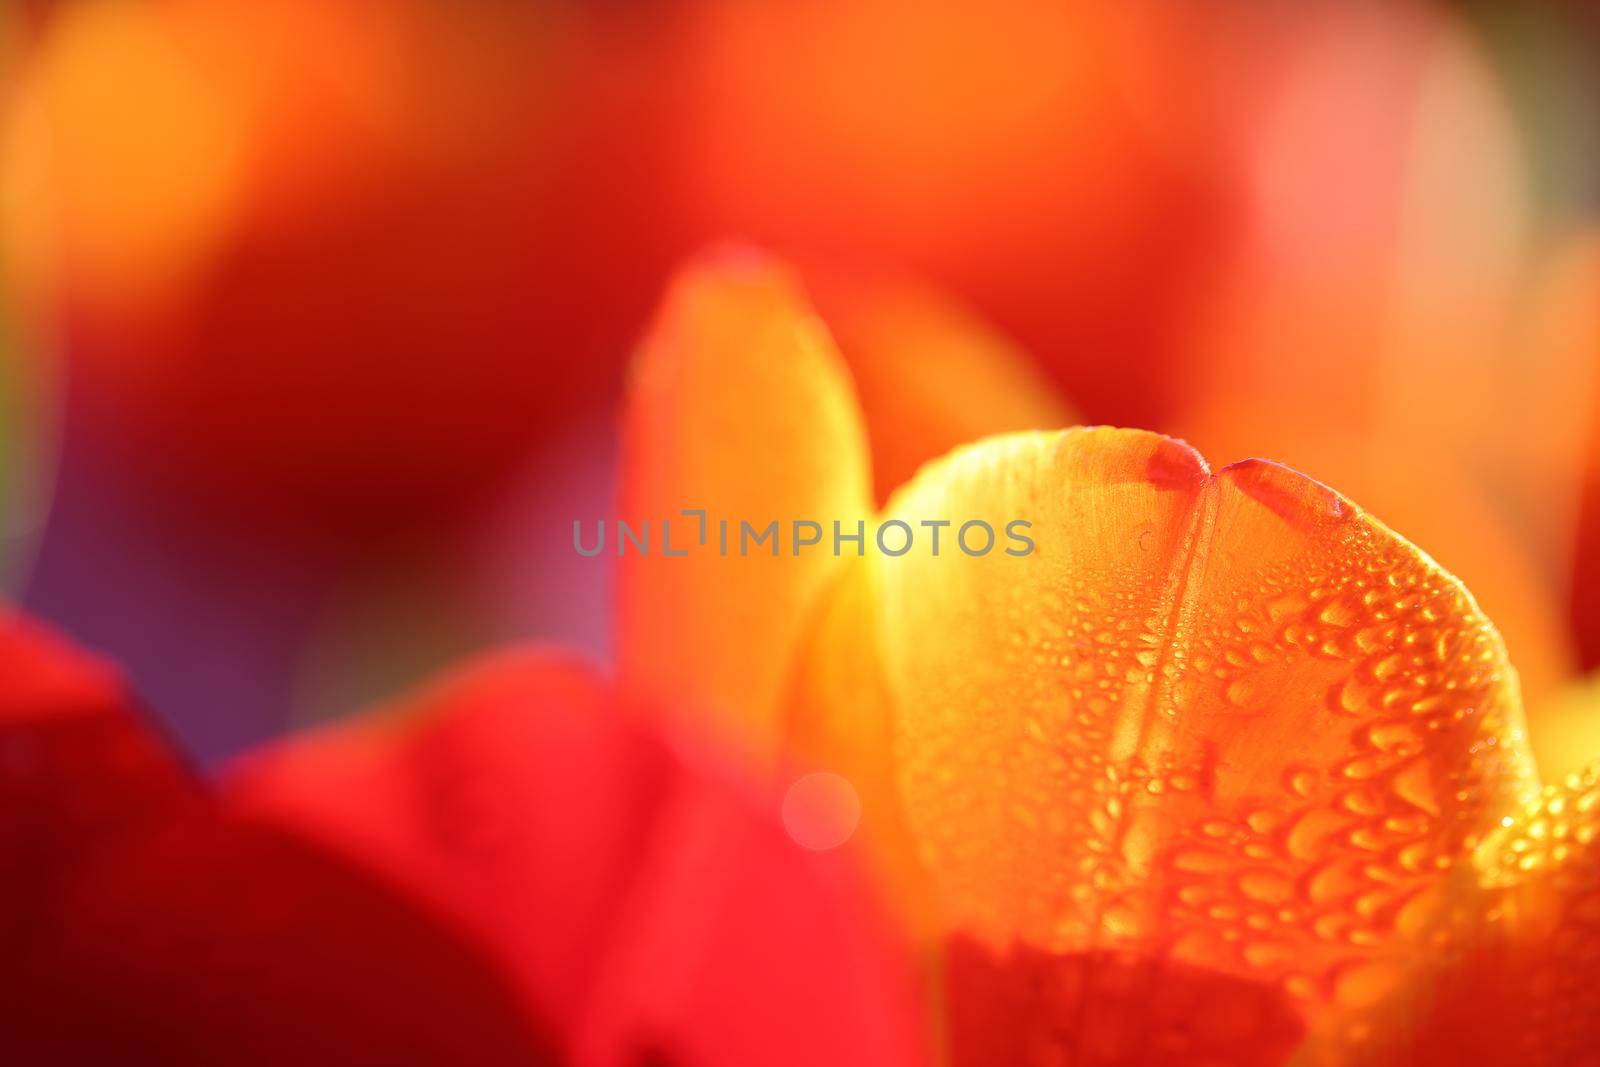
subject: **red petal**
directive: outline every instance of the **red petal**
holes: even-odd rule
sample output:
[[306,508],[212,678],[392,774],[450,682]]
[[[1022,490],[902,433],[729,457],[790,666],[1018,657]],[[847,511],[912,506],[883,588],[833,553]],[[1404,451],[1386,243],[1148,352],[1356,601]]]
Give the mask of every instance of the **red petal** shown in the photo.
[[657,1062],[714,1067],[814,1067],[819,1064],[901,1067],[927,1062],[919,1020],[918,977],[880,912],[875,911],[864,874],[838,853],[812,853],[796,846],[779,825],[777,802],[764,803],[729,780],[683,765],[662,801],[648,849],[638,858],[637,873],[595,990],[578,1062],[586,1064]]
[[13,616],[0,620],[0,855],[5,856],[0,981],[8,1022],[0,1031],[0,1062],[287,1063],[540,1062],[543,1046],[502,976],[456,929],[318,845],[217,808],[212,794],[141,721],[112,670]]
[[176,1064],[536,1064],[557,1062],[498,969],[455,928],[406,895],[301,837],[206,808],[107,854],[62,896],[27,991],[34,1054],[22,1061]]
[[527,995],[560,1024],[575,1017],[608,914],[621,892],[670,768],[664,749],[609,710],[610,692],[580,666],[541,653],[516,653],[479,663],[425,694],[399,714],[373,716],[290,743],[243,766],[231,785],[232,800],[253,817],[311,837],[448,914],[498,955]]
[[839,857],[805,854],[781,832],[777,805],[646,731],[644,721],[618,713],[610,688],[576,665],[541,653],[515,653],[484,662],[448,680],[400,714],[370,718],[289,745],[244,767],[232,785],[232,801],[251,818],[318,841],[436,911],[483,947],[580,1062],[617,1063],[649,1055],[711,1067],[759,1062],[896,1064],[918,1062],[920,1047],[909,965],[866,905],[865,889]]
[[0,952],[29,936],[29,919],[49,899],[68,870],[101,846],[198,797],[200,786],[179,760],[139,719],[131,697],[110,666],[70,647],[46,630],[0,608],[0,858]]

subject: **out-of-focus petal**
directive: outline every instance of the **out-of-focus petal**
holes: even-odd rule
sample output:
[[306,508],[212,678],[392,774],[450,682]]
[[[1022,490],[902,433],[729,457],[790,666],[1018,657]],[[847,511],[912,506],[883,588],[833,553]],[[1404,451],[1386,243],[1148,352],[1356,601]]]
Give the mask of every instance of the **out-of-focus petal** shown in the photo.
[[8,616],[0,626],[0,848],[4,877],[0,993],[8,1006],[0,1053],[8,1062],[230,1063],[437,1062],[457,1055],[488,1063],[544,1063],[542,1038],[484,955],[421,903],[408,899],[312,842],[219,810],[212,794],[143,723],[115,672],[20,619]]
[[407,707],[293,742],[242,767],[232,783],[231,803],[253,821],[311,840],[429,907],[495,961],[537,1016],[548,1020],[560,1047],[578,1063],[681,1062],[736,1067],[759,1055],[763,1062],[915,1064],[922,1044],[910,975],[893,936],[844,857],[807,855],[782,831],[776,807],[698,754],[676,748],[615,706],[612,690],[583,668],[548,654],[519,652],[472,667]]
[[5,877],[0,878],[0,942],[13,946],[32,934],[30,917],[43,911],[72,867],[108,843],[190,803],[201,794],[199,783],[166,746],[143,724],[128,692],[111,667],[73,648],[38,626],[0,608],[0,856]]
[[237,767],[230,785],[231,802],[241,811],[308,835],[378,871],[420,899],[429,900],[499,953],[533,1002],[549,1006],[551,1019],[570,1025],[581,1007],[592,964],[669,772],[661,747],[609,711],[610,693],[589,671],[558,657],[535,652],[510,654],[480,663],[400,707],[313,734],[260,754]]
[[820,311],[839,344],[852,373],[870,439],[875,493],[880,504],[923,464],[963,444],[998,433],[1063,427],[1078,421],[1053,381],[1048,379],[1031,356],[1008,341],[971,310],[929,288],[907,282],[876,278],[820,275],[812,284]]
[[47,381],[53,368],[28,349],[0,300],[0,592],[12,588],[16,575],[27,572],[46,508],[51,480],[49,449],[43,447],[48,439],[53,442],[55,383]]
[[[830,538],[836,521],[848,532],[871,511],[867,444],[850,377],[830,337],[789,272],[753,252],[726,248],[690,266],[677,278],[633,368],[622,446],[621,517],[634,525],[649,523],[649,555],[623,542],[621,529],[613,529],[604,551],[624,554],[619,562],[618,657],[623,686],[673,706],[706,712],[721,728],[763,752],[772,752],[782,687],[808,605],[839,561],[827,547],[791,556],[791,523],[815,521]],[[756,537],[775,522],[774,537],[741,550],[745,523]],[[673,552],[689,552],[687,558],[668,558],[662,522],[670,522]],[[704,509],[704,523],[683,510]]]
[[1468,935],[1437,943],[1427,980],[1399,1001],[1402,1017],[1379,1020],[1376,1031],[1390,1030],[1401,1040],[1381,1050],[1375,1062],[1402,1062],[1427,1067],[1471,1063],[1494,1067],[1574,1067],[1591,1062],[1600,1036],[1600,763],[1559,778],[1478,849],[1474,866],[1478,884],[1461,895],[1470,909]]
[[[1134,431],[1097,429],[993,439],[929,468],[891,501],[888,514],[909,521],[1032,521],[1033,553],[970,555],[923,541],[902,558],[875,557],[880,631],[905,810],[932,876],[952,955],[949,987],[958,993],[986,969],[1044,969],[1003,1007],[1027,1035],[980,1029],[992,1016],[953,1010],[955,1047],[972,1063],[1016,1042],[1102,1058],[1141,1052],[1175,1064],[1230,1050],[1231,1062],[1276,1062],[1303,1027],[1320,1048],[1360,1039],[1339,1025],[1346,1012],[1380,999],[1414,967],[1419,938],[1443,907],[1440,886],[1452,864],[1521,803],[1532,783],[1516,686],[1497,635],[1456,580],[1336,493],[1286,468],[1253,460],[1214,473],[1183,443]],[[1175,1005],[1235,1005],[1241,1030],[1216,1034],[1185,1028],[1186,1008],[1173,1007],[1171,1027],[1145,1025],[1144,1005],[1170,997]]]
[[852,788],[861,809],[855,837],[870,864],[879,893],[907,931],[924,943],[932,930],[929,887],[905,814],[895,773],[893,708],[884,678],[874,606],[877,593],[869,560],[851,560],[822,596],[797,646],[791,684],[786,694],[783,731],[791,767],[800,775],[818,769],[841,776]]
[[40,915],[45,932],[26,958],[22,1062],[111,1062],[141,1064],[320,1064],[370,1062],[423,1065],[461,1060],[508,1066],[555,1064],[541,1020],[533,1017],[490,955],[423,901],[300,835],[233,815],[204,804],[96,856]]
[[1546,782],[1560,782],[1589,765],[1600,752],[1600,675],[1591,675],[1588,679],[1571,683],[1553,696],[1547,698],[1536,708],[1529,708],[1529,734],[1531,746],[1541,779]]
[[776,817],[777,804],[752,805],[745,793],[712,776],[680,775],[662,799],[651,840],[633,858],[636,876],[596,982],[578,1062],[597,1065],[638,1061],[736,1067],[754,1063],[801,1067],[824,1063],[895,1067],[927,1064],[929,1034],[920,973],[902,937],[859,869],[852,849],[813,853],[797,844]]

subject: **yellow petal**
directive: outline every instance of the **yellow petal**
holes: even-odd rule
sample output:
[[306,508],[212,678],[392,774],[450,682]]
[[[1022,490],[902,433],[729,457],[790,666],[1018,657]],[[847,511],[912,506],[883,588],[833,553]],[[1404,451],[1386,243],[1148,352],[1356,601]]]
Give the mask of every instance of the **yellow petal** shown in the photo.
[[[834,520],[850,529],[871,510],[867,447],[849,375],[830,337],[789,272],[753,253],[727,249],[690,266],[676,279],[633,367],[623,437],[621,514],[635,530],[649,522],[652,539],[648,556],[629,545],[619,561],[618,661],[623,687],[636,694],[705,713],[711,722],[770,756],[775,745],[782,689],[810,604],[839,562],[828,544],[793,553],[793,522],[816,521],[830,537]],[[776,522],[779,552],[753,538]],[[661,532],[669,521],[673,550],[687,556],[667,557]],[[727,552],[722,551],[722,522],[727,524]],[[750,541],[741,540],[745,523],[753,530]],[[607,552],[625,547],[613,539]]]
[[[874,557],[885,684],[893,706],[897,772],[907,819],[932,877],[957,991],[985,966],[1034,967],[1041,956],[1062,966],[1052,979],[1029,984],[1037,1018],[1075,1019],[1068,1042],[1106,1057],[1154,1047],[1133,1014],[1170,979],[1193,997],[1262,1004],[1259,1029],[1242,1038],[1265,1063],[1282,1047],[1282,1004],[1319,1040],[1332,1033],[1341,1014],[1381,999],[1416,957],[1410,938],[1429,925],[1443,872],[1528,793],[1531,771],[1522,740],[1520,701],[1498,637],[1462,587],[1422,554],[1329,489],[1276,464],[1248,460],[1213,474],[1187,445],[1152,434],[1101,428],[991,439],[928,469],[892,500],[887,514],[911,524],[1028,521],[1035,550],[967,555],[947,535],[936,557],[927,537],[901,558]],[[1163,1034],[1161,1062],[1180,1062],[1204,1052]],[[952,1004],[957,1053],[990,1047],[959,1030],[966,1015]]]

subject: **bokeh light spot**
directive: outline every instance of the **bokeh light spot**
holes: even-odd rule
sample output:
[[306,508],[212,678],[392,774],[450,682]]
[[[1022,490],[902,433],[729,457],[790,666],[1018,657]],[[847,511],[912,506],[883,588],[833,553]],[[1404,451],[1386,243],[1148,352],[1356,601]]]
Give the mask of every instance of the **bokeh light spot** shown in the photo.
[[782,816],[785,827],[795,842],[809,849],[821,851],[836,848],[848,841],[857,828],[860,816],[860,803],[856,790],[848,780],[836,774],[817,771],[800,778],[791,785],[783,801]]

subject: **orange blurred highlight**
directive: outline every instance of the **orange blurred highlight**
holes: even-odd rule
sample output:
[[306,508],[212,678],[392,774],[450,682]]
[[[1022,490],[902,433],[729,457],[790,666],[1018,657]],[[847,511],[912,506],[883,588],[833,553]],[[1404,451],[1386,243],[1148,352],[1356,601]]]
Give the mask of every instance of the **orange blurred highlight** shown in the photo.
[[1044,359],[1073,401],[1098,420],[1155,420],[1171,409],[1169,315],[1183,301],[1187,272],[1209,255],[1225,206],[1214,181],[1206,101],[1191,89],[1200,80],[1194,7],[1138,1],[1113,5],[1031,2],[975,11],[951,0],[870,0],[849,4],[751,5],[728,0],[689,4],[682,38],[688,77],[684,104],[691,121],[682,157],[692,212],[706,231],[741,233],[789,251],[846,263],[908,269],[962,295]]
[[820,311],[832,331],[849,366],[871,440],[875,496],[880,505],[922,465],[960,445],[999,432],[1063,427],[1079,420],[1029,354],[1009,342],[973,312],[947,296],[910,282],[824,274],[813,286]]

